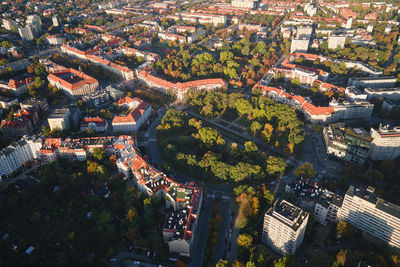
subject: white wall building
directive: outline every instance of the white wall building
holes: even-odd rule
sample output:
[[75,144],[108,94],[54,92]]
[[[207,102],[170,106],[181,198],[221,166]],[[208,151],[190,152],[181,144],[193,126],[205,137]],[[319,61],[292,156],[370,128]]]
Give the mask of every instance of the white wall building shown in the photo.
[[343,201],[342,197],[339,196],[329,191],[325,191],[317,202],[314,209],[314,214],[316,215],[318,223],[323,224],[327,221],[329,221],[335,223],[338,221],[338,214],[342,205],[342,201]]
[[371,146],[369,155],[372,160],[389,160],[396,159],[400,154],[400,127],[395,127],[392,129],[388,129],[388,127],[381,127],[377,130],[371,128],[371,135],[373,139]]
[[263,243],[271,247],[275,251],[281,254],[295,254],[296,250],[301,244],[303,240],[309,215],[309,213],[304,211],[288,202],[284,200],[278,199],[270,209],[266,213],[264,217],[264,222],[262,236]]
[[39,152],[42,146],[43,141],[43,137],[39,136],[25,136],[18,141],[13,143],[7,147],[0,151],[0,176],[10,175],[16,171],[26,163],[35,159],[39,158]]
[[361,189],[350,186],[346,194],[341,208],[339,214],[339,219],[348,222],[354,227],[364,232],[364,233],[379,239],[393,247],[400,248],[400,207],[392,203],[386,201],[378,197],[374,192],[374,188],[369,187],[368,189]]

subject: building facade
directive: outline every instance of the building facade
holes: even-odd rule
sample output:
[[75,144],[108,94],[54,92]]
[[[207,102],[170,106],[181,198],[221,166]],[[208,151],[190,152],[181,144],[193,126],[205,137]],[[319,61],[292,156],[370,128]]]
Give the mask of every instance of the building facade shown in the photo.
[[270,247],[275,251],[281,254],[295,254],[296,250],[301,244],[303,240],[309,216],[309,213],[305,212],[298,207],[284,200],[278,199],[270,209],[265,213],[262,235],[262,242]]
[[350,186],[344,198],[342,206],[339,213],[339,219],[348,222],[354,227],[362,231],[366,234],[378,239],[396,248],[400,248],[400,207],[392,203],[386,201],[378,197],[374,192],[374,188],[363,189],[355,188],[354,186]]
[[314,213],[317,218],[317,222],[321,224],[322,225],[326,223],[328,221],[335,223],[338,221],[338,216],[340,209],[341,208],[343,199],[339,195],[335,194],[332,192],[325,190],[322,194],[318,201],[317,201],[315,206]]
[[378,129],[371,128],[371,135],[373,139],[371,145],[369,157],[373,160],[389,160],[396,159],[400,154],[400,127],[394,127],[392,130],[387,127],[379,127]]

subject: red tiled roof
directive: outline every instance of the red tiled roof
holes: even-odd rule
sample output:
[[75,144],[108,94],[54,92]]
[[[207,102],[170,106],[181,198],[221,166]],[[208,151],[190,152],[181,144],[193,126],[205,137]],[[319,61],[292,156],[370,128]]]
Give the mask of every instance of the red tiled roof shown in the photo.
[[[98,83],[98,81],[94,78],[87,75],[72,68],[68,69],[53,73],[48,75],[48,79],[57,82],[61,83],[62,85],[63,86],[71,90],[75,90],[79,89],[84,85],[89,83],[90,84]],[[67,75],[71,75],[72,79],[65,80]]]

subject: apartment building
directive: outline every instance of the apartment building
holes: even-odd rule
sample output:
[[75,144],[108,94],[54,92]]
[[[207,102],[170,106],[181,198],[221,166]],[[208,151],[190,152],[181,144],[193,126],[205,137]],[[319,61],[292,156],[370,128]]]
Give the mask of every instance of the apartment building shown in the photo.
[[145,102],[138,98],[124,97],[126,98],[121,99],[117,102],[118,106],[125,108],[128,112],[126,115],[122,114],[115,116],[112,121],[113,133],[130,133],[137,132],[148,120],[152,114],[152,108],[149,103]]
[[83,118],[80,124],[80,130],[83,131],[90,129],[94,131],[95,132],[104,132],[106,131],[108,126],[108,122],[104,119],[99,117],[87,117]]
[[346,128],[344,123],[340,123],[336,124],[331,124],[323,129],[323,134],[328,156],[331,155],[347,162],[360,165],[364,164],[368,157],[372,139],[371,135],[365,130],[361,128],[352,128],[348,127]]
[[231,2],[231,6],[234,7],[241,8],[256,9],[259,5],[259,1],[257,0],[232,0]]
[[5,148],[0,151],[0,176],[5,176],[9,175],[13,173],[23,166],[25,163],[39,158],[39,152],[43,142],[44,137],[38,136],[24,136],[18,141],[14,142]]
[[368,100],[376,98],[384,98],[393,101],[399,101],[400,99],[400,87],[393,87],[389,88],[365,88],[365,90],[364,91],[367,96]]
[[158,77],[154,76],[147,71],[143,69],[138,75],[138,79],[144,84],[149,87],[166,93],[170,90],[176,94],[178,100],[182,100],[189,89],[200,90],[212,90],[226,87],[227,83],[223,80],[219,78],[213,79],[206,79],[187,82],[182,83],[178,82],[179,83],[173,83],[162,79]]
[[348,81],[348,86],[354,86],[357,88],[361,87],[376,88],[390,88],[394,87],[397,81],[397,78],[392,76],[379,76],[377,77],[364,77],[360,78],[350,77]]
[[22,80],[18,80],[10,79],[8,85],[8,87],[13,94],[17,96],[19,96],[27,92],[28,87],[34,83],[34,79],[31,77],[29,77]]
[[388,126],[381,126],[377,129],[371,128],[371,136],[373,139],[371,145],[369,157],[373,160],[389,160],[396,159],[400,154],[400,127],[394,127],[393,129],[389,129]]
[[262,242],[270,247],[275,251],[281,254],[295,254],[296,250],[301,244],[303,240],[309,216],[309,212],[305,212],[298,207],[284,200],[278,199],[270,209],[265,214],[262,235]]
[[317,201],[315,206],[314,213],[317,218],[317,222],[321,224],[322,225],[326,223],[328,221],[335,223],[338,221],[338,216],[340,209],[342,205],[343,199],[342,197],[334,193],[327,190],[324,190],[324,191],[318,201]]
[[374,188],[370,187],[366,189],[355,188],[354,186],[350,186],[345,195],[342,206],[339,213],[339,219],[348,222],[354,227],[362,231],[366,234],[386,243],[396,248],[400,248],[400,207],[383,199],[378,197],[374,192]]
[[66,130],[70,128],[71,124],[71,112],[69,108],[64,108],[62,109],[55,109],[48,117],[48,123],[51,131],[52,130]]
[[331,49],[344,48],[345,43],[347,36],[344,34],[335,34],[331,33],[333,34],[329,34],[328,39],[328,48]]
[[48,79],[49,83],[59,89],[64,91],[67,96],[71,98],[81,98],[82,96],[90,94],[96,91],[99,86],[99,84],[97,80],[83,73],[72,68],[71,68],[56,72],[48,75]]

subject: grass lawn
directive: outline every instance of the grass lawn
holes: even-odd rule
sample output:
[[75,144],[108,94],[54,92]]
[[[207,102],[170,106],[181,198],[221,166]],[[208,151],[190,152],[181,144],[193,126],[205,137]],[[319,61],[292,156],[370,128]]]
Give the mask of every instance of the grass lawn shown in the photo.
[[248,120],[245,116],[241,117],[238,121],[234,122],[244,127],[246,127],[246,128],[250,126],[252,122],[249,120]]

